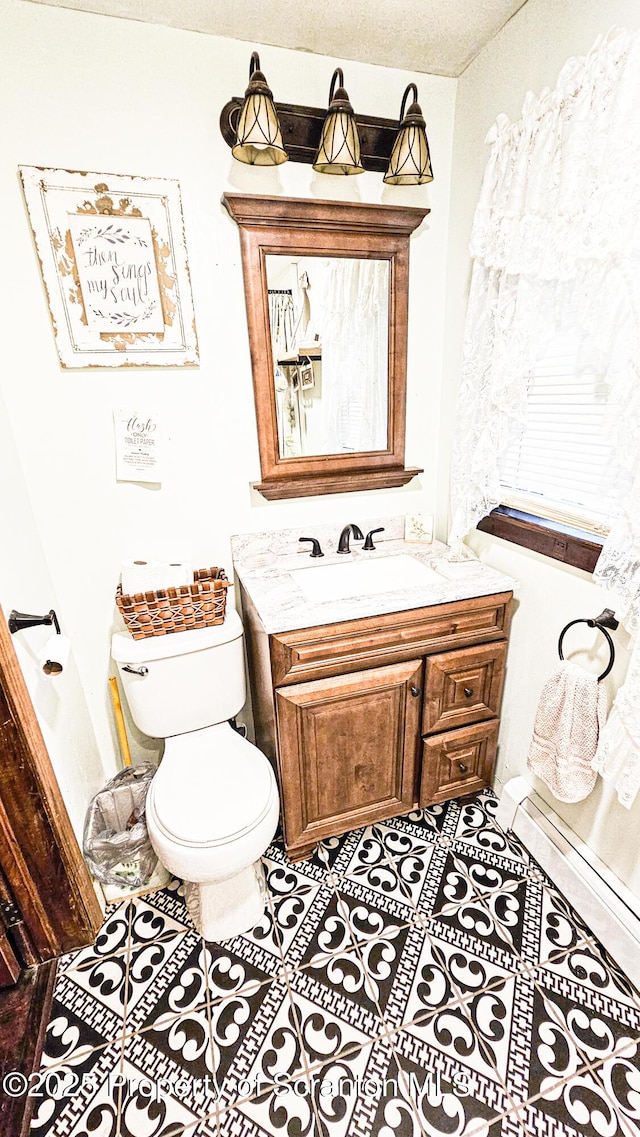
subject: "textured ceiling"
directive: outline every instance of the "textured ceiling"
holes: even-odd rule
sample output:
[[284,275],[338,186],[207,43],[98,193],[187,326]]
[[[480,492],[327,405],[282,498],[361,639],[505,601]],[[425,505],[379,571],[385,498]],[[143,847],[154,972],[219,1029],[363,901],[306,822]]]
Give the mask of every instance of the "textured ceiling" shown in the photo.
[[200,0],[30,0],[36,2],[234,38],[249,42],[300,50],[396,68],[447,76],[458,76],[481,49],[527,0],[319,0]]

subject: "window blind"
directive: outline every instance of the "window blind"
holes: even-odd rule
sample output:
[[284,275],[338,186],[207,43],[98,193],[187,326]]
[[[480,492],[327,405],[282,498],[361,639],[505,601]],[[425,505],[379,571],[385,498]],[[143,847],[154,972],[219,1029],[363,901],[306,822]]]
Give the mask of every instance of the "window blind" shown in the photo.
[[526,420],[522,437],[508,448],[500,464],[503,504],[596,533],[608,533],[610,514],[607,473],[611,457],[611,445],[605,437],[604,422],[608,389],[595,363],[595,353],[583,331],[574,326],[557,333],[536,362],[528,378]]

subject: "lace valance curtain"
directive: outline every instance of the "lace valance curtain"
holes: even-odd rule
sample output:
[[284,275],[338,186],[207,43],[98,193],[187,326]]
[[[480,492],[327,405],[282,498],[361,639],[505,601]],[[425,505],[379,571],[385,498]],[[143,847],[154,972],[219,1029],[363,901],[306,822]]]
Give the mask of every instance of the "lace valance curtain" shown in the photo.
[[[612,527],[594,574],[597,581],[616,591],[616,610],[633,633],[640,629],[640,35],[616,29],[597,42],[587,57],[568,60],[555,87],[536,97],[528,93],[519,122],[499,116],[487,139],[491,147],[471,236],[473,270],[465,336],[451,477],[452,513],[451,542],[455,547],[486,513],[500,504],[499,462],[509,445],[520,437],[524,426],[528,374],[542,345],[554,335],[568,306],[596,346],[607,405],[607,428],[614,443],[615,458],[607,477]],[[614,774],[621,799],[628,805],[640,786],[640,708],[640,696],[629,688],[630,679],[640,684],[640,650],[638,646],[605,733],[621,728],[602,770]]]

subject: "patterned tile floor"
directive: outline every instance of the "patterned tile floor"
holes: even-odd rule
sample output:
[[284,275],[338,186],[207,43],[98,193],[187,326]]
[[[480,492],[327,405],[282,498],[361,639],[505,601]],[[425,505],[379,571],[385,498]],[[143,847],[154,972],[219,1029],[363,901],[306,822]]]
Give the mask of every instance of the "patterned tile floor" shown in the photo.
[[161,891],[110,909],[95,945],[61,960],[31,1133],[36,1137],[253,1137],[280,1134],[290,1137],[438,1137],[574,1137],[625,1137],[640,1133],[640,997],[553,885],[513,836],[501,833],[494,820],[496,798],[489,792],[421,811],[323,843],[309,861],[292,867],[277,841],[268,851],[269,909],[255,931],[220,944],[205,943],[191,928],[177,881]]

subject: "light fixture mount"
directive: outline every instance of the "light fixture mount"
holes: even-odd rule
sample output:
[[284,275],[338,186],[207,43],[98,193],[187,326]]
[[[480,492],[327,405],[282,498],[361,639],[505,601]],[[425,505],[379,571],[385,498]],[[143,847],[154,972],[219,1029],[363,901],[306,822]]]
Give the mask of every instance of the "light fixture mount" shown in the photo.
[[[290,161],[312,165],[319,148],[323,126],[327,113],[327,108],[317,108],[276,102],[274,106],[277,112],[284,144]],[[360,139],[361,151],[360,159],[365,171],[384,173],[387,169],[391,153],[398,130],[398,120],[372,117],[356,114],[355,118]],[[220,118],[220,130],[227,145],[232,148],[236,142],[236,131],[240,112],[245,98],[238,96],[233,98],[223,107]]]

